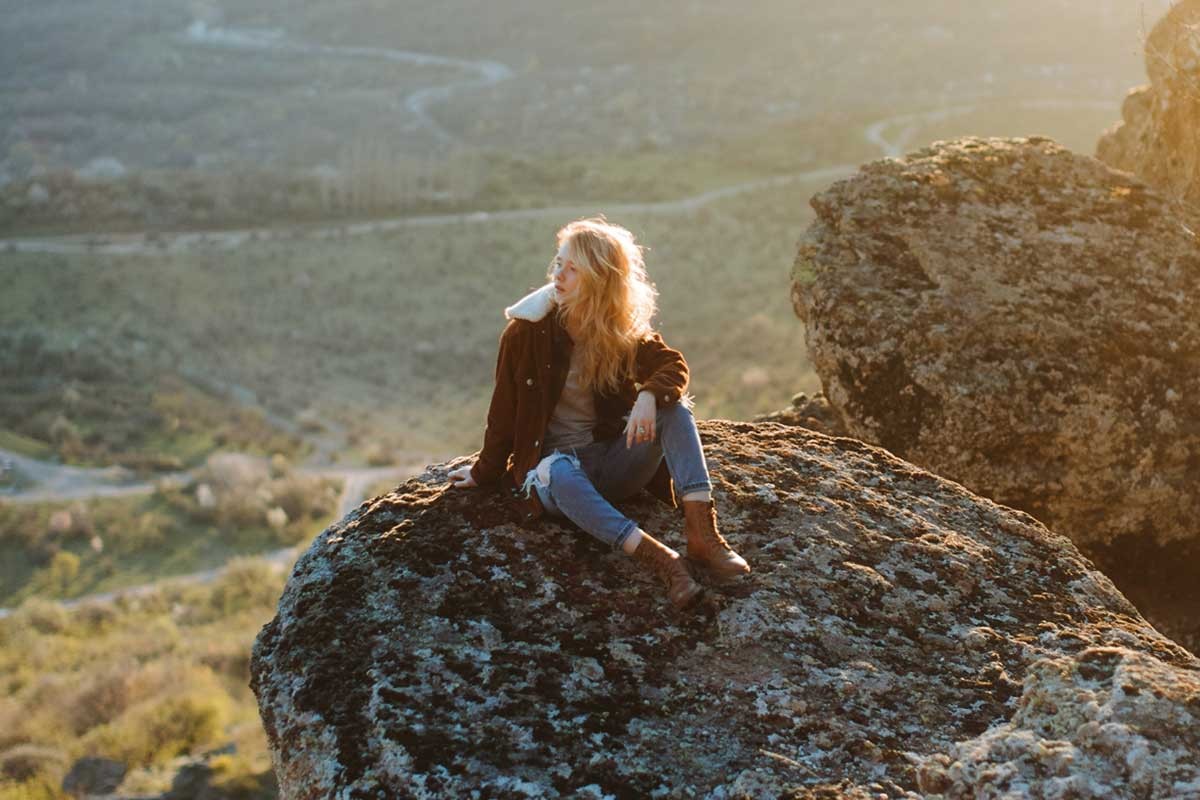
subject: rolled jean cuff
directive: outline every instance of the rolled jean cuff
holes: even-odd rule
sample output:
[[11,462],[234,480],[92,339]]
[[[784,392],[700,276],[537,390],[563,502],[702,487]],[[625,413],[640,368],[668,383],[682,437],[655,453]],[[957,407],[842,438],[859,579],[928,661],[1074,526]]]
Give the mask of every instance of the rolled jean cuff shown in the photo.
[[613,544],[613,550],[621,549],[624,543],[637,528],[637,524],[630,519],[627,524],[616,538]]
[[700,481],[685,485],[681,487],[676,487],[676,495],[681,498],[687,494],[698,491],[706,491],[711,493],[712,489],[712,485],[710,481]]

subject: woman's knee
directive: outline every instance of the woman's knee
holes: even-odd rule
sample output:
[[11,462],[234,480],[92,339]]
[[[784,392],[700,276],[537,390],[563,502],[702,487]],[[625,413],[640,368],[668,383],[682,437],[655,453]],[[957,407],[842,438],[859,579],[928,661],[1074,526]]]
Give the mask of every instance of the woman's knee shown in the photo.
[[560,458],[556,458],[549,463],[546,470],[546,489],[557,496],[571,491],[573,487],[581,487],[584,482],[591,484],[590,480],[579,459],[573,455],[562,454]]
[[694,424],[694,416],[691,409],[681,403],[677,402],[658,410],[657,415],[657,424],[660,426],[686,420]]
[[527,492],[535,488],[541,493],[549,493],[555,483],[561,483],[565,480],[569,481],[572,472],[576,470],[583,472],[578,458],[573,455],[556,451],[542,459],[526,476],[524,484],[522,488]]
[[547,470],[548,476],[552,482],[556,477],[560,478],[582,471],[581,467],[577,459],[569,455],[563,454],[551,461]]

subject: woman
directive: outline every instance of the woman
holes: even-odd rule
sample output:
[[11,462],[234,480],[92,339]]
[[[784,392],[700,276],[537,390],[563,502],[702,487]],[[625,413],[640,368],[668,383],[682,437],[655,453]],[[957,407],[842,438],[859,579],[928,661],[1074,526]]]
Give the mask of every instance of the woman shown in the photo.
[[500,338],[495,387],[488,414],[483,447],[475,464],[450,472],[451,485],[462,488],[507,482],[513,489],[520,483],[530,520],[546,513],[567,518],[598,539],[633,556],[664,579],[671,602],[680,609],[689,606],[702,594],[678,553],[636,525],[611,505],[647,487],[669,502],[681,495],[689,560],[704,565],[718,581],[745,574],[751,569],[718,532],[710,480],[687,394],[688,367],[681,353],[668,347],[649,324],[656,311],[656,292],[647,279],[641,248],[628,230],[599,218],[574,221],[557,232],[558,251],[547,275],[551,282],[505,310],[509,322]]

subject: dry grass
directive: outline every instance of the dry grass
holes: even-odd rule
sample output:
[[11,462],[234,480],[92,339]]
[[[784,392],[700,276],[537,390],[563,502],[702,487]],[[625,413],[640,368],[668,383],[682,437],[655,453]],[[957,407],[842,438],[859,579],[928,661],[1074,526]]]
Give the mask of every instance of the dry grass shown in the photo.
[[0,798],[60,796],[57,789],[64,767],[86,754],[123,760],[132,770],[123,789],[132,792],[163,791],[170,776],[161,769],[178,755],[204,751],[235,739],[239,750],[219,763],[217,780],[239,784],[253,796],[272,796],[269,759],[253,699],[247,687],[249,647],[258,629],[272,614],[284,581],[284,573],[247,559],[211,586],[167,587],[149,596],[110,603],[93,603],[71,613],[56,604],[33,599],[0,624],[0,765],[24,754],[25,781],[0,781]]

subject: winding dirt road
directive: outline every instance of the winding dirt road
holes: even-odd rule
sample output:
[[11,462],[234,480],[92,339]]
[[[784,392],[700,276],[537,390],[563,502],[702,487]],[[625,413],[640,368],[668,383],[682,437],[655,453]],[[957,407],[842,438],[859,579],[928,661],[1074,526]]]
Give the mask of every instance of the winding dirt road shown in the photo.
[[404,106],[439,143],[456,143],[459,138],[439,124],[429,113],[430,105],[447,99],[458,91],[489,86],[510,79],[514,72],[505,64],[488,60],[472,61],[394,48],[322,45],[290,39],[282,30],[263,28],[232,28],[210,27],[203,21],[198,20],[193,22],[182,36],[183,41],[194,45],[222,49],[255,50],[306,56],[383,60],[425,67],[443,67],[476,74],[475,78],[426,87],[413,92],[404,99]]

